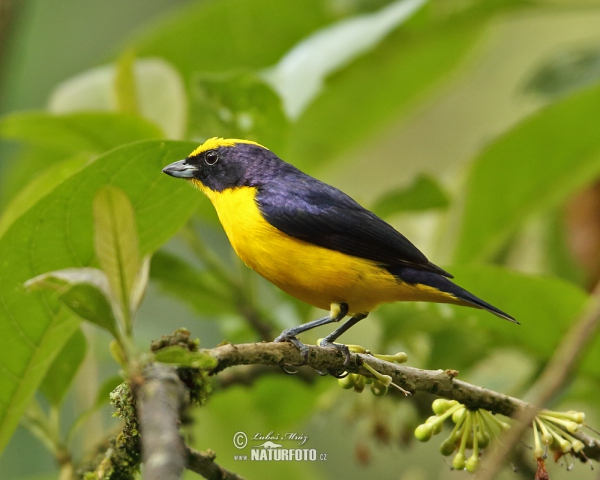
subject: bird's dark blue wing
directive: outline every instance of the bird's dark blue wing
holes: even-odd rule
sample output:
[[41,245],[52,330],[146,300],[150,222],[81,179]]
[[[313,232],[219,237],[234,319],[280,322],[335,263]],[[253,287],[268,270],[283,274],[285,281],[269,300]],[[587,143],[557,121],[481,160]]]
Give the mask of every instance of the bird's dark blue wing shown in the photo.
[[428,261],[425,255],[419,250],[405,237],[383,220],[361,206],[351,198],[336,188],[308,176],[295,177],[290,190],[290,182],[283,179],[279,179],[259,187],[256,198],[260,211],[268,222],[281,231],[291,236],[322,247],[380,263],[384,266],[408,266],[437,273],[452,278],[450,274]]

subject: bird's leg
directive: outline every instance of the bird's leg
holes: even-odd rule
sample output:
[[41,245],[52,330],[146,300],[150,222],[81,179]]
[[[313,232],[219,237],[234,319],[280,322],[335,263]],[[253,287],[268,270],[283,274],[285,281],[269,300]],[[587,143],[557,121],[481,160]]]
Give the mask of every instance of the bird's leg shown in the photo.
[[322,347],[333,347],[342,352],[345,356],[344,366],[348,366],[350,359],[350,354],[349,350],[347,346],[343,344],[333,343],[336,339],[361,320],[362,320],[368,316],[368,312],[366,313],[356,314],[338,328],[331,333],[322,340],[319,344]]
[[299,334],[317,327],[342,320],[347,315],[349,307],[347,303],[333,303],[328,316],[285,330],[273,341],[276,342],[290,342],[299,350],[304,359],[304,363],[306,363],[309,350],[303,343],[299,341],[296,337]]

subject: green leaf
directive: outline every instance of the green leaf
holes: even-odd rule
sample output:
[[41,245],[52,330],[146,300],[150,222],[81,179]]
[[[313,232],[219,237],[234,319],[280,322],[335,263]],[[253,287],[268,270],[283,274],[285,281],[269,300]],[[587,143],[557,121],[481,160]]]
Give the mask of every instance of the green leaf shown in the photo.
[[[184,84],[179,72],[163,59],[155,58],[138,59],[129,67],[121,62],[128,62],[123,56],[118,64],[97,67],[77,75],[59,84],[53,92],[49,104],[49,109],[56,113],[91,111],[97,112],[112,111],[133,111],[161,127],[167,137],[177,139],[182,138],[185,132],[187,120],[187,97]],[[123,69],[131,69],[127,75]],[[127,106],[123,102],[132,104]]]
[[93,285],[107,295],[109,294],[108,283],[105,273],[96,268],[90,267],[83,267],[79,268],[68,268],[44,273],[30,279],[24,283],[25,288],[31,291],[37,291],[43,289],[49,289],[63,293],[67,290],[69,286],[77,284],[89,284]]
[[597,86],[569,97],[538,112],[490,145],[476,160],[470,173],[466,188],[463,217],[455,254],[455,263],[486,261],[498,252],[519,226],[533,214],[548,210],[562,202],[578,189],[597,178],[600,168],[600,116],[596,114],[600,106],[600,87]]
[[11,223],[37,202],[41,198],[51,191],[55,186],[63,181],[81,167],[89,160],[88,155],[80,154],[51,165],[31,181],[14,196],[2,213],[0,220],[0,237]]
[[81,318],[94,324],[108,331],[114,338],[118,338],[117,326],[116,321],[111,304],[105,294],[94,285],[85,283],[81,283],[73,285],[66,291],[59,296],[59,300],[67,306],[72,311]]
[[120,145],[138,140],[162,137],[162,132],[153,124],[138,117],[130,115],[98,112],[90,113],[71,113],[59,115],[42,112],[30,112],[26,113],[15,113],[0,119],[0,137],[49,148],[61,149],[67,154],[75,154],[83,152],[98,154]]
[[40,390],[44,395],[51,405],[56,406],[60,405],[73,379],[85,357],[87,349],[87,341],[80,329],[77,329],[64,346],[53,362],[40,386]]
[[420,211],[434,209],[441,209],[446,208],[449,204],[449,199],[447,195],[436,180],[430,176],[423,174],[416,177],[410,187],[394,190],[386,193],[376,201],[372,208],[376,214],[383,217],[387,217],[395,213],[407,211]]
[[137,97],[136,84],[134,70],[135,57],[134,52],[130,50],[122,54],[116,66],[116,72],[114,84],[114,89],[117,106],[118,111],[129,114],[137,114],[139,110]]
[[146,141],[124,146],[99,157],[63,181],[15,220],[0,238],[0,251],[7,252],[0,259],[0,329],[4,346],[0,350],[0,449],[4,447],[17,424],[21,415],[51,364],[80,323],[75,316],[60,308],[59,302],[50,295],[42,293],[27,293],[23,286],[24,281],[42,273],[72,267],[89,266],[94,260],[93,222],[92,205],[95,194],[103,185],[112,185],[121,189],[131,198],[136,217],[141,254],[145,255],[154,251],[185,223],[197,205],[201,196],[184,182],[172,180],[161,173],[161,168],[174,160],[185,157],[195,146],[187,142]]
[[[187,80],[197,71],[210,72],[220,72],[247,67],[260,68],[275,64],[283,54],[302,38],[324,25],[333,18],[328,3],[321,0],[223,0],[194,3],[181,9],[178,13],[150,31],[135,44],[135,49],[139,56],[157,56],[170,61]],[[202,46],[201,54],[190,45]]]
[[390,123],[399,121],[422,98],[435,87],[441,86],[451,72],[458,67],[465,56],[481,37],[493,15],[507,8],[512,2],[498,2],[491,8],[474,8],[452,15],[419,15],[419,20],[401,26],[392,32],[368,53],[360,57],[328,79],[325,88],[298,120],[291,134],[288,161],[304,169],[317,168],[353,149],[389,128]]
[[356,15],[342,20],[317,31],[300,42],[283,57],[275,66],[264,71],[263,76],[281,96],[288,118],[297,119],[309,103],[320,93],[327,77],[370,49],[389,33],[409,18],[426,3],[426,0],[397,0],[375,12]]
[[141,266],[135,279],[131,294],[131,298],[130,303],[132,312],[136,313],[145,295],[147,289],[150,271],[151,255],[147,255],[142,259]]
[[120,188],[108,185],[98,190],[93,201],[95,251],[102,269],[106,273],[112,292],[115,296],[126,319],[132,314],[131,294],[141,266],[138,243],[138,238],[133,207],[127,195]]
[[112,304],[110,299],[111,295],[107,275],[102,271],[96,268],[85,267],[65,269],[44,273],[29,280],[23,285],[30,291],[47,289],[59,292],[58,299],[79,317],[105,329],[116,338],[118,337],[116,321]]
[[[34,199],[40,198],[40,192],[45,193],[63,178],[69,175],[90,158],[123,144],[140,140],[162,138],[162,134],[156,126],[138,117],[112,113],[75,113],[60,115],[43,112],[14,113],[0,119],[0,137],[18,141],[27,144],[24,153],[15,157],[1,178],[0,192],[3,203],[12,198],[21,188],[39,175],[44,176],[28,189],[35,191]],[[56,167],[54,172],[43,175],[46,170],[63,161],[62,167]],[[24,200],[22,196],[19,204],[31,205],[31,200]],[[5,213],[13,218],[16,215]]]
[[214,136],[250,139],[267,144],[276,151],[283,148],[289,127],[289,123],[281,108],[281,102],[275,91],[253,72],[238,72],[225,74],[205,74],[195,76],[192,88],[192,112],[190,129],[192,137],[208,138]]
[[200,351],[192,352],[186,348],[174,345],[160,349],[154,353],[156,361],[164,363],[173,364],[190,367],[211,370],[217,367],[218,363],[217,359],[208,354],[204,353]]

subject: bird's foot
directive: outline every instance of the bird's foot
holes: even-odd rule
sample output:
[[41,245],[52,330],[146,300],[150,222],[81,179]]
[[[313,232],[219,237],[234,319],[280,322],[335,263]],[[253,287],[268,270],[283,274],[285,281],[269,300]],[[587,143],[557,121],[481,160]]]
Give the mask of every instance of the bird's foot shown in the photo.
[[284,330],[279,336],[274,339],[274,343],[288,342],[295,346],[299,351],[303,359],[302,363],[294,364],[289,364],[282,367],[285,373],[292,373],[284,368],[287,366],[292,366],[297,367],[302,366],[307,364],[308,360],[308,355],[310,351],[309,347],[307,346],[297,339],[295,335],[287,330]]
[[319,346],[324,347],[332,347],[343,354],[345,358],[343,365],[348,366],[350,362],[351,357],[350,350],[347,345],[335,343],[331,342],[326,339],[319,340]]

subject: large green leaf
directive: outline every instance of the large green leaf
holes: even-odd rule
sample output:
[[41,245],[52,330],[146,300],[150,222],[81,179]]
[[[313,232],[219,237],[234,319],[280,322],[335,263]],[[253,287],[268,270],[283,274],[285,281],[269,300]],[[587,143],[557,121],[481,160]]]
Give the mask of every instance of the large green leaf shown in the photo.
[[210,0],[193,4],[183,9],[179,13],[145,35],[135,47],[139,56],[152,55],[162,57],[174,65],[188,81],[195,71],[220,72],[247,67],[260,68],[275,64],[283,54],[301,39],[333,19],[328,3],[322,0]]
[[131,115],[102,112],[84,113],[73,113],[58,115],[45,112],[23,112],[4,117],[0,121],[0,137],[19,141],[30,144],[56,148],[71,153],[85,152],[98,154],[125,143],[143,139],[156,138],[161,136],[161,130],[151,123],[138,117]]
[[[0,198],[3,202],[11,198],[32,179],[43,174],[46,170],[55,166],[58,162],[62,162],[62,167],[54,167],[58,169],[40,180],[40,184],[30,188],[38,198],[40,188],[46,191],[57,183],[57,178],[67,176],[78,167],[77,163],[121,145],[139,140],[163,138],[162,133],[158,127],[142,118],[122,114],[98,112],[90,113],[73,113],[60,115],[43,112],[19,112],[0,119],[0,137],[22,143],[27,146],[23,153],[13,158],[6,172],[0,180],[1,191]],[[30,198],[24,198],[19,202],[31,204]]]
[[85,357],[87,349],[87,341],[81,330],[77,329],[64,346],[52,364],[40,386],[40,390],[44,395],[51,405],[56,406],[60,405],[73,379]]
[[421,14],[415,19],[398,27],[370,51],[327,79],[325,86],[320,94],[299,119],[291,134],[288,160],[304,168],[322,166],[327,159],[335,158],[356,147],[373,135],[380,133],[383,128],[389,128],[390,122],[397,122],[420,100],[435,87],[440,87],[452,71],[457,68],[481,37],[494,14],[513,5],[512,1],[500,1],[486,8],[479,6],[450,16],[441,14],[433,15]]
[[144,254],[154,251],[180,228],[196,207],[200,195],[183,182],[173,181],[161,173],[161,168],[172,161],[186,156],[195,145],[185,142],[146,141],[124,146],[99,157],[66,179],[15,220],[0,238],[0,251],[4,252],[0,260],[0,325],[4,346],[0,351],[0,448],[4,447],[25,407],[59,351],[77,328],[78,320],[59,307],[58,301],[43,293],[27,294],[22,284],[27,280],[42,273],[69,267],[89,266],[94,260],[92,200],[97,190],[105,185],[113,185],[125,191],[133,203],[140,242],[140,252]]
[[467,183],[462,224],[457,244],[455,263],[474,262],[488,259],[498,252],[521,223],[535,213],[546,210],[557,205],[582,186],[596,179],[600,170],[600,117],[597,112],[600,107],[600,85],[576,94],[535,114],[489,146],[474,163]]

